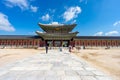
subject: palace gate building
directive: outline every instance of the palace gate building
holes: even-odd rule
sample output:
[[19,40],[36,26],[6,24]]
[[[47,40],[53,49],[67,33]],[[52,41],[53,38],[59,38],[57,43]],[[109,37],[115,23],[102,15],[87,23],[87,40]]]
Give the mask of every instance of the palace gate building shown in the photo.
[[70,45],[74,47],[77,46],[86,46],[103,47],[109,46],[114,47],[120,47],[120,36],[78,36],[76,35],[80,32],[75,31],[77,32],[72,32],[72,31],[76,26],[76,24],[66,24],[68,25],[64,24],[44,24],[38,23],[38,24],[43,31],[44,32],[36,31],[36,34],[38,35],[0,35],[0,47],[4,47],[4,46],[12,48],[20,48],[18,47],[25,48],[29,48],[40,47],[44,47],[46,44],[50,46],[51,47],[68,47]]

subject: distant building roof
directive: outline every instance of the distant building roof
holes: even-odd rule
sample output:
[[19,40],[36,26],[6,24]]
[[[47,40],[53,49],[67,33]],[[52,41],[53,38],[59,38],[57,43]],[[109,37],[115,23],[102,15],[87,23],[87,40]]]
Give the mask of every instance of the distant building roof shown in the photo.
[[116,40],[120,40],[120,36],[77,36],[73,38],[76,39],[107,39],[114,40],[112,39]]
[[[37,35],[0,35],[0,39],[42,39],[42,37]],[[120,36],[77,36],[73,38],[76,39],[103,39],[116,40],[120,40]]]
[[42,39],[40,36],[30,35],[0,35],[0,39],[40,39],[41,38]]

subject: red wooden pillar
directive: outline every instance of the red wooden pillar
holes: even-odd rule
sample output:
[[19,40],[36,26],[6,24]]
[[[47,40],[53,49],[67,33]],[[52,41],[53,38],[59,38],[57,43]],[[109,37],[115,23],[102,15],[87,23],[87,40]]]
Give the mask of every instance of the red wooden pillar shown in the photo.
[[104,41],[102,39],[102,46],[104,46]]
[[116,39],[115,41],[115,47],[116,45]]
[[60,42],[60,46],[62,46],[62,39]]
[[70,41],[70,45],[73,46],[74,46],[74,41]]
[[44,40],[45,41],[41,41],[41,45],[42,47],[46,45],[46,41]]
[[16,40],[16,47],[18,44],[18,40]]
[[86,39],[86,46],[88,46],[88,41]]
[[75,46],[76,44],[78,46],[79,43],[77,39],[76,42]]
[[43,41],[39,40],[39,46],[42,47],[42,42]]
[[7,44],[8,40],[6,40],[6,45],[9,45]]
[[21,41],[22,43],[22,47],[23,45],[23,40]]
[[84,40],[84,46],[86,46],[86,40]]
[[11,40],[11,47],[13,45],[12,42],[14,40]]
[[41,48],[41,40],[39,40],[39,45]]
[[112,40],[110,40],[110,44],[112,47]]
[[111,40],[111,46],[113,46],[113,40]]
[[41,41],[41,45],[43,48],[43,41]]
[[70,41],[69,44],[70,45],[72,46],[72,41]]
[[116,41],[116,47],[117,45],[117,39]]
[[97,40],[94,41],[96,41],[95,44],[97,47]]
[[69,44],[70,45],[72,46],[72,41],[70,41]]
[[102,43],[101,45],[102,41],[101,39],[100,42],[100,46],[102,46]]
[[94,46],[93,43],[94,41],[92,39],[91,43],[93,47]]
[[116,42],[117,48],[118,46],[118,39]]
[[112,46],[114,46],[114,41],[112,39]]
[[33,46],[35,46],[35,40],[33,40]]
[[9,41],[10,43],[10,47],[11,45],[11,40]]
[[27,40],[27,48],[29,45],[29,40]]
[[72,43],[73,47],[75,47],[75,40],[73,40]]
[[81,40],[79,42],[81,47]]
[[23,40],[21,40],[21,46],[23,46]]

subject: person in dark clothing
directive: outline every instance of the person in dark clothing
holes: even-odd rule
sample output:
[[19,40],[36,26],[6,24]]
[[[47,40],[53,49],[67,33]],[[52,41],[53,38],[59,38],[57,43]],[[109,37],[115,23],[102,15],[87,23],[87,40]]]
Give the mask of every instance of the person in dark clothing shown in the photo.
[[72,46],[70,44],[69,49],[70,54],[71,52]]
[[46,55],[48,52],[48,44],[46,44]]

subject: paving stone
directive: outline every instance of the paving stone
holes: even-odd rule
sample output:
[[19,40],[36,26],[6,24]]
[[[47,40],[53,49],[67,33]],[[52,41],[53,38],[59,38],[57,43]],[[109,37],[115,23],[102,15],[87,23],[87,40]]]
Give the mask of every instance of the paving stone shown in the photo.
[[65,76],[65,71],[63,70],[57,70],[56,73],[58,76]]
[[[19,76],[17,80],[38,80],[38,74],[31,71],[32,72],[23,73],[25,74],[19,75]],[[44,80],[44,77],[40,78],[43,80]]]
[[97,69],[91,67],[87,66],[88,67],[84,67],[85,70],[94,71]]
[[23,70],[39,70],[39,67],[14,67],[9,70],[16,70],[14,71]]
[[54,76],[58,73],[55,72],[57,71],[49,70],[45,72],[45,75],[50,76]]
[[71,70],[71,68],[67,66],[63,66],[61,67],[53,67],[50,69],[55,70]]
[[25,72],[15,71],[12,71],[8,72],[9,73],[2,75],[4,76],[0,76],[0,80],[17,80],[18,76],[24,73]]
[[84,68],[77,66],[75,67],[71,67],[72,70],[84,70]]
[[[98,80],[93,76],[81,76],[81,79],[84,80]],[[104,80],[104,79],[103,78],[103,80]]]
[[65,76],[78,76],[78,74],[73,70],[65,70]]
[[46,76],[45,80],[61,80],[61,78],[55,75],[51,76]]
[[62,80],[83,80],[78,76],[65,76],[60,79]]
[[112,80],[112,78],[104,76],[96,76],[97,80]]
[[59,52],[58,50],[49,50],[48,54],[37,54],[28,58],[14,62],[14,63],[9,64],[6,66],[0,68],[0,80],[112,80],[111,78],[102,72],[90,66],[85,62],[74,55],[72,54],[68,54],[68,51]]
[[91,71],[96,75],[101,76],[106,76],[104,73],[96,70],[95,71]]
[[10,71],[6,70],[0,69],[0,76],[1,76],[9,72]]
[[90,71],[82,70],[78,70],[77,73],[81,76],[94,76],[94,74]]

